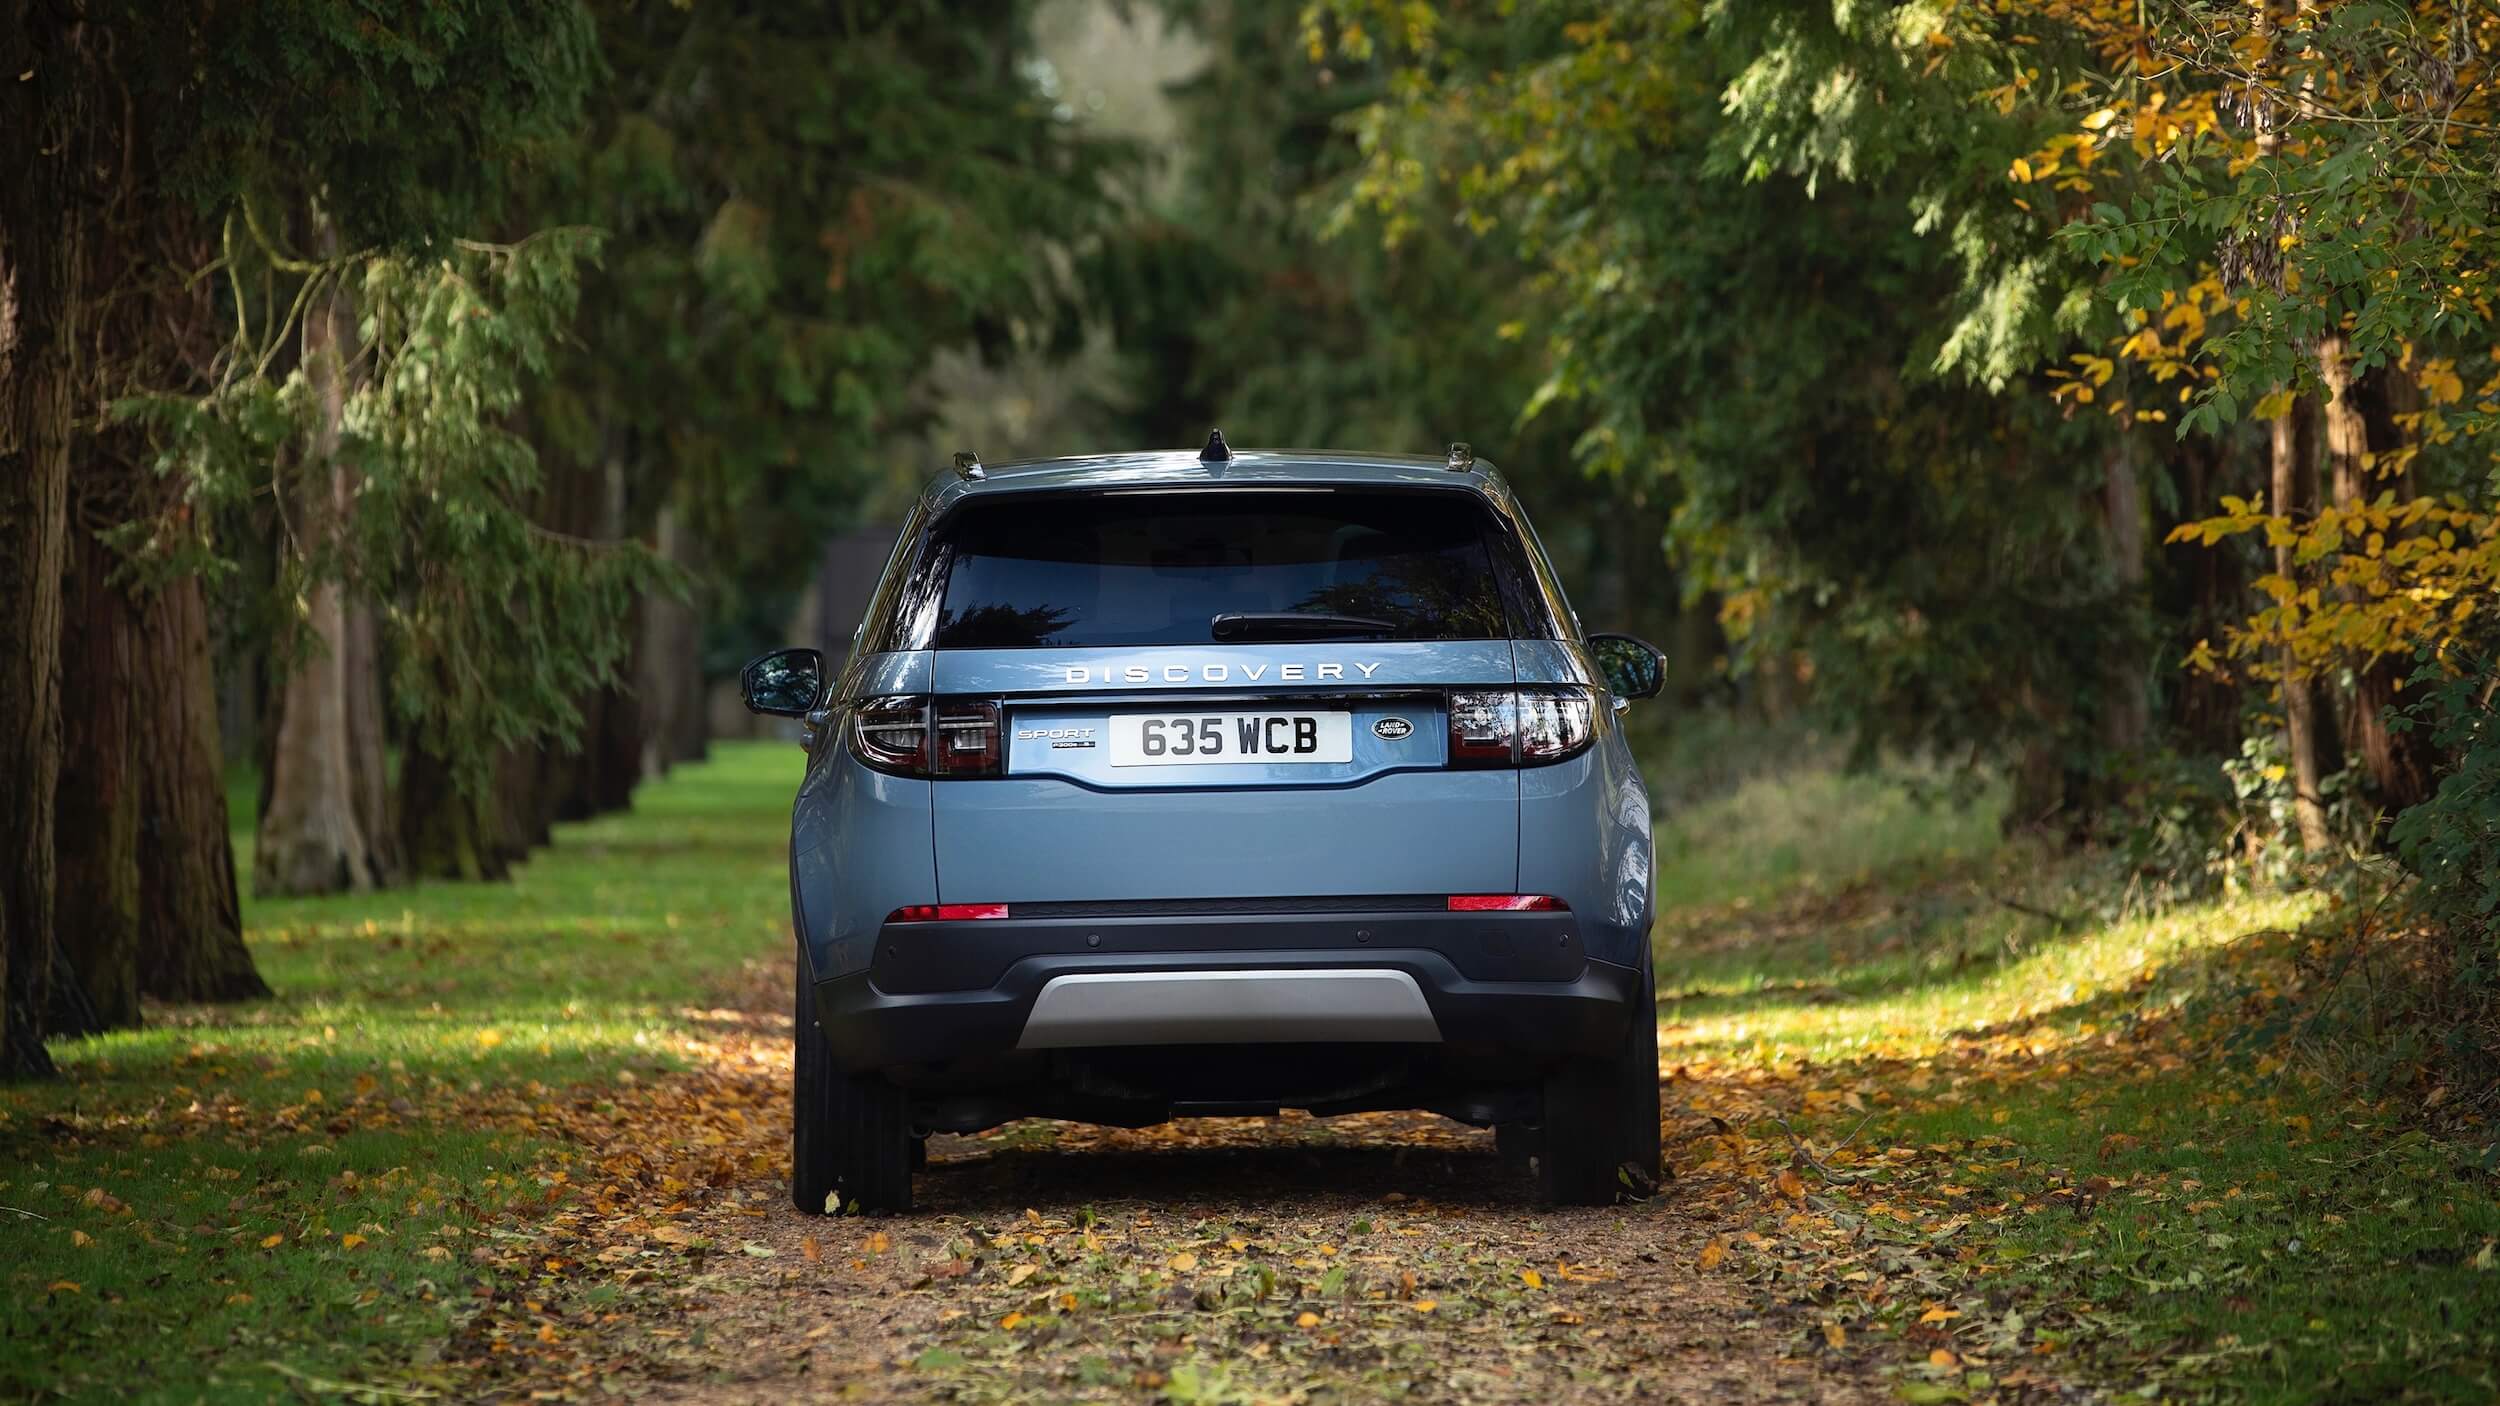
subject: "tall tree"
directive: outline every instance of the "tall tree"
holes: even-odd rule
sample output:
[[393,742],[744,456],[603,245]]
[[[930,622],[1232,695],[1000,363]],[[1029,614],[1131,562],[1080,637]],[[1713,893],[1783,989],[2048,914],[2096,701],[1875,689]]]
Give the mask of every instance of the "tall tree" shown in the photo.
[[50,999],[56,870],[55,800],[61,747],[60,656],[70,458],[79,398],[80,286],[96,156],[89,106],[103,94],[96,51],[105,42],[80,5],[12,0],[0,9],[0,51],[24,68],[0,87],[0,141],[8,142],[10,178],[0,184],[0,623],[10,664],[0,675],[0,813],[0,1041],[0,1077],[44,1073],[51,1067],[40,1038]]

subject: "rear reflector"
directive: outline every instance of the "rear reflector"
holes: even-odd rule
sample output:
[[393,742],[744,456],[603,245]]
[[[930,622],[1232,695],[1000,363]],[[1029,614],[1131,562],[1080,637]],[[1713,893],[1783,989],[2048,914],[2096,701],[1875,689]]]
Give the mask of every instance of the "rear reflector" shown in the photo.
[[885,920],[888,924],[1001,919],[1009,917],[1009,906],[1001,903],[910,905],[893,911]]
[[1554,896],[1544,895],[1489,894],[1485,895],[1451,895],[1447,901],[1448,910],[1454,912],[1527,911],[1569,911],[1566,903]]

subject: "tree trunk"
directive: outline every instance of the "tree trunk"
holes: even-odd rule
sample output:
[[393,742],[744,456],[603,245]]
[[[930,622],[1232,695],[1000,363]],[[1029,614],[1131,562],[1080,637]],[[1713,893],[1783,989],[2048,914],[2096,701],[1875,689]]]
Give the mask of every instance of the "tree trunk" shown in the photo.
[[[701,760],[708,746],[708,722],[700,663],[702,621],[694,603],[658,595],[644,596],[635,676],[643,733],[645,773],[662,776],[675,763]],[[663,507],[657,516],[654,534],[657,554],[692,574],[698,569],[695,540],[675,511]]]
[[473,881],[498,880],[508,877],[513,865],[526,851],[515,831],[503,798],[510,793],[500,784],[481,797],[464,797],[456,785],[450,765],[418,737],[405,751],[398,790],[399,820],[408,871],[412,876]]
[[101,89],[94,73],[93,36],[76,2],[51,4],[0,0],[0,52],[13,55],[0,79],[0,149],[8,155],[0,182],[0,633],[0,811],[0,1077],[42,1076],[53,1071],[42,1042],[55,930],[55,808],[61,748],[60,659],[69,455],[76,405],[82,307],[77,293],[91,199],[79,163],[86,144],[86,106]]
[[[2286,722],[2286,744],[2295,785],[2294,808],[2300,843],[2305,854],[2323,855],[2332,845],[2323,793],[2324,763],[2314,686],[2287,645],[2280,653],[2281,690]],[[2296,521],[2310,510],[2303,479],[2301,441],[2305,438],[2297,422],[2306,408],[2298,401],[2270,423],[2271,493],[2276,512]],[[2275,570],[2288,581],[2298,581],[2293,547],[2286,542],[2275,548]]]
[[390,804],[387,742],[383,706],[383,667],[378,620],[374,608],[365,601],[351,602],[344,611],[344,668],[349,784],[357,822],[367,844],[377,884],[396,883],[404,866],[398,836],[398,818]]
[[[305,593],[305,651],[281,686],[277,737],[255,855],[254,890],[265,895],[297,895],[370,890],[377,882],[369,842],[359,822],[350,752],[347,610],[344,588],[334,579],[319,579]],[[322,542],[344,528],[349,481],[335,460],[345,393],[345,363],[352,333],[343,293],[334,293],[306,316],[303,333],[304,368],[322,408],[322,421],[307,449],[303,478],[309,486],[298,514],[298,530],[308,537],[304,555],[318,557]]]
[[56,804],[56,929],[62,936],[46,1034],[58,1037],[88,1034],[140,1024],[137,954],[141,938],[138,757],[134,752],[134,612],[127,594],[110,580],[120,556],[95,537],[95,527],[116,519],[128,501],[119,467],[104,455],[89,455],[81,465],[67,548],[71,566],[64,592],[60,653],[67,697],[62,712],[62,766]]
[[[2431,795],[2437,761],[2420,732],[2399,732],[2388,726],[2388,712],[2402,705],[2401,693],[2410,661],[2381,655],[2362,662],[2357,670],[2349,738],[2368,775],[2373,799],[2389,816],[2420,803]],[[2372,476],[2364,460],[2397,447],[2393,436],[2373,443],[2366,401],[2385,398],[2365,396],[2346,365],[2346,342],[2340,333],[2320,338],[2315,351],[2326,398],[2322,407],[2330,486],[2336,508],[2349,510],[2366,506],[2372,497]]]
[[[2137,466],[2137,447],[2131,435],[2119,431],[2106,455],[2102,503],[2104,559],[2109,579],[2130,611],[2141,605],[2146,572],[2144,506]],[[2102,689],[2101,743],[2114,758],[2130,755],[2143,749],[2150,726],[2148,682],[2143,659],[2119,651],[2106,661],[2108,673]]]
[[213,658],[206,605],[198,579],[183,576],[138,599],[135,654],[166,675],[166,686],[137,691],[136,733],[146,741],[139,793],[141,842],[139,983],[145,995],[169,1001],[231,1001],[270,995],[243,941],[219,736]]

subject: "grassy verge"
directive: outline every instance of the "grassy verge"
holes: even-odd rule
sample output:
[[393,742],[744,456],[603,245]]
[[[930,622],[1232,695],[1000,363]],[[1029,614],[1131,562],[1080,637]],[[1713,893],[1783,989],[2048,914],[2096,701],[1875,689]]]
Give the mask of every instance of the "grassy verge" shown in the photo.
[[[1921,826],[1883,800],[1810,776],[1757,779],[1680,822],[1686,845],[1669,872],[1723,875],[1722,902],[1693,904],[1708,882],[1691,884],[1658,933],[1665,1055],[1686,1120],[1677,1160],[1702,1185],[1726,1185],[1737,1231],[1702,1253],[1712,1267],[1749,1278],[1765,1295],[1814,1309],[1816,1351],[1872,1333],[1898,1354],[1897,1390],[1908,1401],[1983,1400],[2076,1375],[2154,1399],[2275,1401],[2488,1400],[2500,1393],[2500,1200],[2476,1153],[2408,1132],[2388,1110],[2353,1101],[2289,1051],[2250,1038],[2272,1000],[2302,980],[2300,928],[2324,906],[2314,894],[2245,895],[2128,919],[2096,915],[2094,893],[2051,856],[1971,845],[1972,815]],[[1777,901],[1761,902],[1763,848],[1796,843],[1799,812],[1864,832],[1804,855]]]
[[277,998],[236,1008],[152,1009],[148,1028],[54,1047],[66,1077],[57,1084],[0,1090],[0,1397],[55,1392],[76,1400],[262,1401],[296,1387],[329,1392],[354,1379],[358,1363],[419,1361],[504,1272],[494,1246],[508,1213],[549,1199],[532,1172],[561,1134],[566,1092],[647,1078],[678,1066],[683,1049],[731,1016],[704,1006],[748,961],[776,957],[787,939],[780,899],[787,800],[801,759],[793,747],[750,744],[642,790],[633,814],[568,827],[508,885],[422,884],[381,894],[246,903],[247,938]]

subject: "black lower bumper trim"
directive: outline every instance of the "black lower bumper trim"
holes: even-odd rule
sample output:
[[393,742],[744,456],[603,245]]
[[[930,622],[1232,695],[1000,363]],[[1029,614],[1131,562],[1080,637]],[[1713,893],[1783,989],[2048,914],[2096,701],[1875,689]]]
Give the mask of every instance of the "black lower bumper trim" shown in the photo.
[[1605,1055],[1619,1044],[1624,1021],[1636,1007],[1637,970],[1586,958],[1565,979],[1493,981],[1472,979],[1439,950],[1364,946],[1146,952],[1039,952],[1013,959],[986,986],[901,992],[882,987],[874,970],[816,984],[818,1019],[836,1061],[850,1070],[947,1065],[1016,1050],[1037,994],[1054,977],[1084,973],[1385,968],[1410,974],[1430,1005],[1446,1050],[1473,1050],[1529,1056]]

